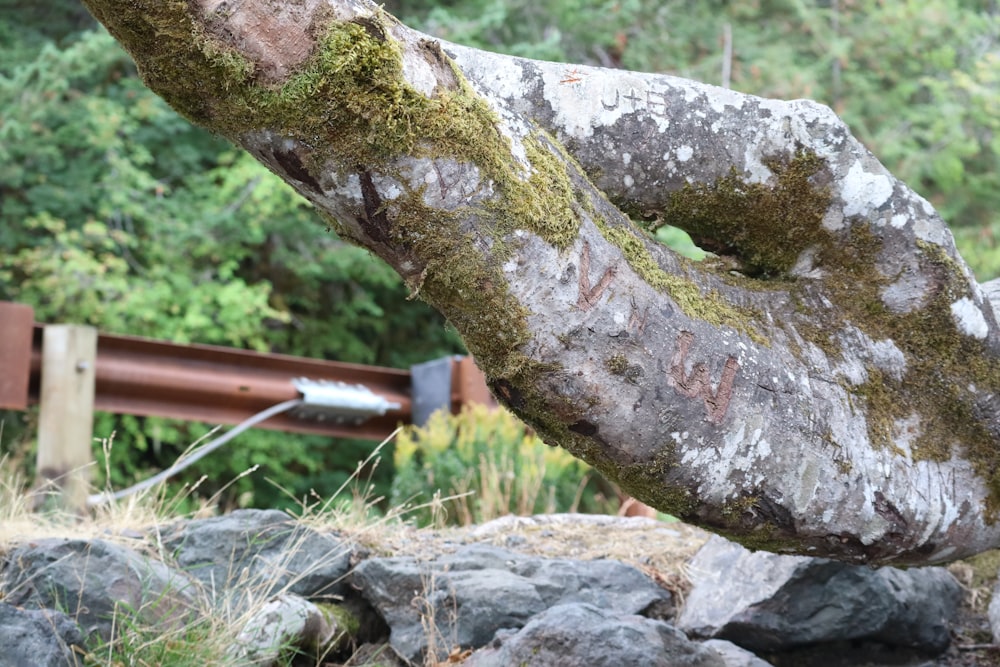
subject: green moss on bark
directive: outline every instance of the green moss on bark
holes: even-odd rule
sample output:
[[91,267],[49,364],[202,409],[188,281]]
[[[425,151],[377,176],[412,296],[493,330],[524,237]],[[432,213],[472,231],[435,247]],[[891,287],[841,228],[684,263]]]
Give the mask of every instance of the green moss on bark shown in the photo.
[[678,466],[676,447],[672,442],[667,441],[660,446],[652,460],[635,462],[615,466],[608,476],[630,494],[659,511],[684,519],[693,519],[699,501],[696,492],[675,480],[681,476],[676,473]]
[[612,226],[598,220],[598,225],[604,237],[620,249],[631,267],[645,282],[655,289],[669,295],[687,316],[704,321],[713,326],[727,326],[743,333],[758,343],[766,343],[766,339],[759,333],[758,324],[761,320],[760,314],[752,310],[733,306],[714,290],[706,293],[691,279],[664,271],[635,231],[621,226]]
[[798,330],[835,360],[842,353],[836,335],[846,325],[856,326],[874,341],[891,340],[905,356],[906,369],[898,380],[869,363],[865,383],[844,388],[862,401],[871,444],[876,447],[889,447],[899,453],[900,425],[917,417],[916,434],[911,443],[911,455],[918,460],[946,461],[955,453],[970,460],[991,491],[986,514],[995,519],[1000,511],[1000,451],[988,425],[992,415],[975,414],[973,407],[977,392],[1000,393],[1000,363],[986,348],[983,342],[960,331],[950,310],[953,303],[970,295],[969,285],[959,266],[938,246],[916,240],[915,248],[923,273],[930,277],[925,303],[907,313],[893,313],[883,302],[882,293],[897,277],[886,277],[878,270],[877,261],[883,242],[868,225],[856,223],[838,243],[825,244],[817,259],[827,274],[822,287],[836,305],[836,320],[828,320],[821,311],[806,314],[813,322],[797,325]]
[[825,162],[812,152],[801,151],[787,162],[777,158],[765,159],[765,164],[775,175],[775,184],[749,183],[732,168],[729,173],[710,184],[698,183],[688,184],[670,196],[663,221],[687,231],[698,245],[720,255],[735,256],[741,264],[743,273],[755,277],[781,277],[791,269],[802,251],[827,239],[828,235],[820,224],[830,204],[829,189],[814,182]]

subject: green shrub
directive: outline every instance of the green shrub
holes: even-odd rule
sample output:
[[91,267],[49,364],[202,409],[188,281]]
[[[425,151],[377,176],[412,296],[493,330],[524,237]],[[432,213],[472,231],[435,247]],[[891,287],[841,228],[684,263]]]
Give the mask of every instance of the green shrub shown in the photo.
[[608,499],[610,486],[584,463],[574,458],[564,450],[546,445],[509,412],[478,405],[464,408],[460,414],[453,415],[440,411],[432,415],[426,427],[406,427],[397,437],[394,459],[396,473],[392,486],[392,505],[409,504],[416,507],[411,514],[421,526],[433,523],[442,509],[444,523],[465,525],[482,522],[508,514],[524,515],[570,511],[597,512],[615,512],[617,502]]
[[[38,322],[94,325],[103,332],[143,336],[180,343],[202,343],[398,368],[463,351],[459,337],[424,303],[406,299],[408,289],[388,265],[325,231],[325,223],[299,194],[247,154],[187,122],[141,84],[125,51],[73,1],[53,0],[40,10],[25,2],[5,13],[0,2],[0,298],[33,306]],[[193,507],[215,497],[219,506],[294,507],[305,497],[331,495],[373,449],[376,443],[254,430],[167,482],[167,497],[188,497]],[[99,490],[124,488],[172,465],[191,444],[208,434],[214,425],[163,418],[98,413],[93,432],[98,440],[114,437],[115,446],[106,453],[95,439],[95,485]],[[36,408],[24,414],[0,411],[0,453],[25,476],[34,476]],[[378,470],[379,493],[388,493],[390,465]]]

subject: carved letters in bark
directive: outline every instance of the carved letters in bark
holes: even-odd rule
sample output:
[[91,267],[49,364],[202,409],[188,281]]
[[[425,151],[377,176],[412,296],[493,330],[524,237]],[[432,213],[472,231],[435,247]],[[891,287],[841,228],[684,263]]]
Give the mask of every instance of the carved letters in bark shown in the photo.
[[596,286],[591,287],[589,275],[590,267],[590,244],[584,240],[581,254],[578,279],[579,291],[577,306],[584,311],[590,310],[598,301],[605,290],[610,284],[617,272],[617,267],[613,266],[605,270]]
[[617,109],[624,99],[631,111],[644,110],[652,115],[664,118],[668,117],[668,108],[670,104],[670,93],[665,91],[646,90],[644,96],[637,95],[635,89],[629,89],[628,94],[622,95],[620,90],[616,89],[614,100],[610,102],[603,98],[601,100],[602,106],[609,111]]
[[682,331],[677,341],[678,348],[672,358],[667,380],[669,385],[682,394],[691,398],[700,397],[704,400],[707,421],[720,424],[728,409],[737,372],[740,367],[735,357],[729,356],[725,363],[718,387],[713,393],[708,367],[703,363],[695,364],[690,374],[685,374],[685,364],[694,336],[691,332]]

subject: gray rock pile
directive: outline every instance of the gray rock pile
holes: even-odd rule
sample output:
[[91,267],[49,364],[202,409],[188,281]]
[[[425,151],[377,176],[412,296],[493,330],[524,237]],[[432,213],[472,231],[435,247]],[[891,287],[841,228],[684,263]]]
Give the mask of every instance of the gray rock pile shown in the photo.
[[752,552],[716,536],[711,538],[688,564],[693,587],[676,625],[691,637],[724,639],[782,664],[831,664],[833,653],[841,664],[856,665],[880,661],[895,662],[937,655],[949,648],[949,621],[954,618],[964,592],[958,582],[945,568],[931,567],[903,570],[886,567],[876,569],[823,559]]
[[82,656],[95,646],[115,640],[125,627],[179,628],[211,615],[238,620],[240,631],[229,650],[234,665],[274,665],[288,647],[298,647],[306,655],[323,655],[323,665],[420,665],[449,658],[472,667],[505,667],[509,665],[615,667],[745,667],[873,664],[873,655],[891,665],[928,659],[945,651],[962,589],[952,576],[942,568],[870,569],[819,559],[754,553],[715,537],[689,563],[694,587],[683,602],[636,567],[616,561],[545,558],[485,544],[470,544],[426,558],[373,555],[346,536],[317,532],[276,511],[240,511],[222,517],[178,523],[128,547],[108,540],[43,539],[22,544],[3,554],[0,563],[0,667],[50,667],[83,664]]

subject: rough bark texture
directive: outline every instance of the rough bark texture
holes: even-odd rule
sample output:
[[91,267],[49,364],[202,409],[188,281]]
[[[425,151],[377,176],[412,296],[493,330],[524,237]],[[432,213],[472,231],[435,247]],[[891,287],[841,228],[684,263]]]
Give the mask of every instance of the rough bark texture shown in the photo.
[[[454,323],[486,372],[496,395],[548,439],[596,466],[638,499],[755,547],[864,562],[929,563],[957,558],[1000,544],[1000,473],[995,452],[1000,441],[1000,328],[989,300],[957,254],[950,233],[929,203],[893,177],[826,107],[807,101],[766,100],[673,77],[522,60],[439,42],[409,29],[365,0],[249,0],[84,0],[133,55],[147,84],[181,112],[249,150],[329,216],[338,233],[372,250]],[[657,245],[634,221],[682,226],[721,259],[696,265]]]

